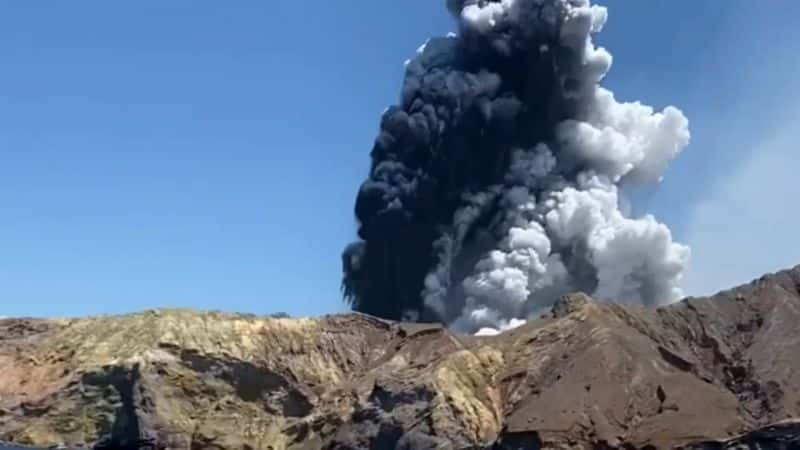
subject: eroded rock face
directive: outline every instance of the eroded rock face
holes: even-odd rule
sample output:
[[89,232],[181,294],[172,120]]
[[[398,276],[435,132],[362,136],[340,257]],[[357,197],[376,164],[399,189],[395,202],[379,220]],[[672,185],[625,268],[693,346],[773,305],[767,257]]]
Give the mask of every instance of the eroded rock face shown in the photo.
[[117,448],[268,449],[392,449],[685,448],[689,449],[800,448],[800,382],[800,266],[708,298],[691,298],[661,309],[651,310],[600,303],[580,294],[563,297],[550,314],[497,337],[458,336],[437,325],[391,323],[360,315],[333,316],[314,319],[293,319],[179,310],[159,310],[124,316],[56,320],[0,319],[0,440],[20,445]]

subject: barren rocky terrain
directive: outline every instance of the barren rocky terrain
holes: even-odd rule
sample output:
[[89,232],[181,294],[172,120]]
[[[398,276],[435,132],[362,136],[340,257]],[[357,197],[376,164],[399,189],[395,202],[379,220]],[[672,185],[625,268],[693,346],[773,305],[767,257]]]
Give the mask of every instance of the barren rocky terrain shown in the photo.
[[184,310],[157,310],[122,316],[48,320],[0,319],[0,440],[17,445],[117,448],[266,449],[386,449],[689,448],[693,449],[800,448],[800,293],[800,266],[708,298],[692,298],[655,310],[597,302],[579,293],[561,298],[547,316],[495,337],[458,336],[437,325],[392,323],[357,314],[295,319]]

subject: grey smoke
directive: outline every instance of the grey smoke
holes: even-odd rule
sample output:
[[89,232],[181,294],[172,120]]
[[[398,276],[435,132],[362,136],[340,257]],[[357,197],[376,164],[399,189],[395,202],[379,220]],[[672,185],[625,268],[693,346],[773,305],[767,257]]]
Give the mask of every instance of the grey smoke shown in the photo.
[[408,63],[400,104],[386,111],[372,156],[373,163],[369,179],[362,186],[356,205],[361,241],[348,247],[344,254],[345,292],[355,309],[394,319],[440,320],[461,331],[489,334],[513,327],[548,307],[562,293],[581,289],[601,299],[648,305],[667,303],[681,296],[680,281],[689,256],[689,248],[673,242],[670,230],[651,216],[629,217],[621,211],[620,186],[659,182],[665,168],[689,143],[688,121],[679,109],[670,106],[660,112],[639,103],[618,102],[610,91],[599,85],[613,63],[609,52],[594,45],[591,34],[600,32],[607,21],[607,10],[583,0],[447,0],[447,5],[459,25],[459,34],[429,40]]

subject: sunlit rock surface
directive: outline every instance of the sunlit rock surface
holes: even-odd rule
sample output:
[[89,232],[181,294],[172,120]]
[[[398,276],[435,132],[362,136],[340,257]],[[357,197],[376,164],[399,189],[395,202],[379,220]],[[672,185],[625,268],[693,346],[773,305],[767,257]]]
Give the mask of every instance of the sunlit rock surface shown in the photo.
[[800,448],[800,364],[800,266],[708,298],[691,298],[656,311],[601,303],[579,294],[563,297],[546,316],[497,337],[458,336],[437,325],[391,323],[360,315],[329,316],[316,319],[293,319],[182,310],[160,310],[122,316],[56,320],[0,319],[0,440],[15,445],[117,448],[268,449],[387,449],[686,448],[697,449]]

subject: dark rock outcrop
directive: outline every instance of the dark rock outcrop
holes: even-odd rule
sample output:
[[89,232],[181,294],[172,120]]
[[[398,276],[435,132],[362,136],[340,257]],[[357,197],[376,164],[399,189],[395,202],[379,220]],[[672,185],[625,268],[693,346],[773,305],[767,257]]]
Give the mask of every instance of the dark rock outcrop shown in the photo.
[[800,449],[800,284],[800,266],[708,298],[692,298],[654,310],[596,302],[581,293],[564,297],[555,304],[552,314],[495,337],[459,336],[438,325],[393,323],[355,314],[307,320],[179,310],[159,310],[124,316],[53,320],[0,319],[0,440],[16,445],[116,448],[259,449],[623,449]]

